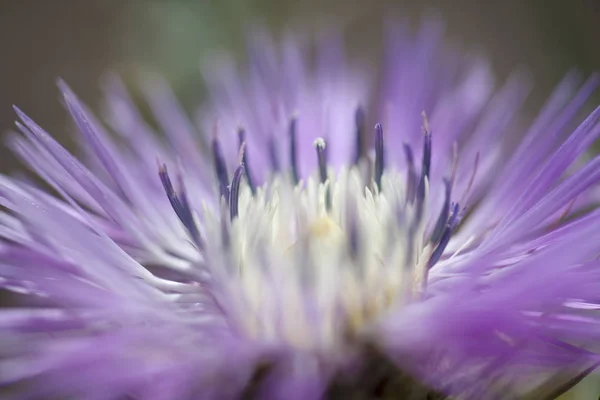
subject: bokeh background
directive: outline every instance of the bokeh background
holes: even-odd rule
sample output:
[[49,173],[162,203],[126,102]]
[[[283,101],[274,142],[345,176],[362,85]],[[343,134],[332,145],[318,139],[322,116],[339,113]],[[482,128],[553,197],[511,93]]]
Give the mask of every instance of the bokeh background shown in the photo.
[[[58,77],[63,77],[88,104],[96,107],[100,102],[100,84],[102,76],[109,71],[119,73],[129,82],[134,82],[140,70],[149,68],[160,72],[170,81],[185,106],[190,108],[202,100],[203,88],[198,71],[201,59],[224,47],[241,56],[248,26],[264,23],[275,35],[283,31],[312,29],[327,22],[343,25],[352,57],[375,61],[381,53],[382,16],[392,14],[417,22],[424,13],[433,10],[447,19],[449,37],[466,48],[487,55],[501,80],[516,68],[525,67],[532,71],[536,86],[525,114],[533,113],[564,73],[573,66],[587,73],[600,70],[600,0],[515,0],[493,1],[461,0],[444,1],[342,0],[17,0],[2,0],[0,4],[0,128],[2,132],[10,130],[14,120],[12,105],[16,104],[70,147],[68,120],[58,98],[55,82]],[[600,385],[591,377],[569,394],[571,399],[597,399],[600,394]],[[14,170],[19,164],[3,147],[0,151],[0,172]]]

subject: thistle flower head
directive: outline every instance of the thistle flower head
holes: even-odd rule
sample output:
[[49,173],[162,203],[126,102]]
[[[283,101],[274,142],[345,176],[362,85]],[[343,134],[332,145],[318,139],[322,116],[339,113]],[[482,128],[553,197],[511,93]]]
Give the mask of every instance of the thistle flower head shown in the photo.
[[77,160],[18,108],[18,133],[10,137],[11,148],[54,190],[52,194],[24,179],[1,177],[0,285],[24,296],[24,306],[0,311],[0,381],[33,398],[70,397],[90,399],[285,398],[499,398],[555,396],[600,362],[595,345],[600,335],[598,308],[600,233],[592,189],[600,178],[599,158],[579,161],[600,132],[598,108],[572,131],[572,121],[598,83],[595,75],[578,88],[575,73],[565,77],[529,130],[513,132],[515,118],[528,91],[527,78],[516,73],[496,92],[486,62],[446,52],[440,46],[443,31],[437,21],[428,21],[415,37],[393,26],[389,30],[382,91],[377,91],[366,73],[347,67],[340,44],[330,37],[321,41],[317,66],[309,66],[300,45],[289,38],[280,49],[260,34],[250,47],[251,65],[244,74],[223,60],[204,71],[212,94],[194,124],[181,110],[167,85],[155,76],[144,84],[145,93],[163,135],[157,134],[141,116],[120,81],[112,76],[107,83],[107,115],[104,123],[96,119],[63,82],[59,84],[67,107],[81,135],[85,161]]

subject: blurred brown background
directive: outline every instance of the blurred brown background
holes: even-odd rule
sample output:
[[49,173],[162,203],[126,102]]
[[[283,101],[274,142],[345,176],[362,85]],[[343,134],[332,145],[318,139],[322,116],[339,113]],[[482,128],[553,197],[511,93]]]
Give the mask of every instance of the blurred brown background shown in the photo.
[[[447,19],[450,36],[489,57],[501,78],[515,68],[525,66],[535,73],[536,88],[530,107],[535,108],[569,67],[577,67],[586,72],[600,70],[600,0],[525,0],[487,1],[465,0],[442,1],[344,0],[196,0],[145,1],[120,0],[2,0],[0,4],[0,48],[2,56],[0,79],[0,128],[3,132],[12,128],[14,117],[11,105],[16,104],[52,133],[69,145],[66,115],[57,99],[56,78],[63,77],[83,99],[93,106],[99,103],[99,80],[105,71],[117,71],[131,81],[141,66],[150,67],[164,74],[187,105],[200,101],[203,89],[197,72],[200,58],[223,46],[237,52],[243,47],[244,33],[249,25],[257,22],[266,24],[276,33],[288,28],[307,29],[331,20],[345,27],[353,56],[375,60],[380,51],[382,15],[394,14],[417,21],[426,10],[435,10]],[[0,171],[12,170],[18,164],[3,147],[0,151]],[[598,386],[592,381],[581,388],[578,399],[597,398]]]
[[[56,79],[63,76],[85,99],[93,99],[98,96],[97,79],[104,71],[122,61],[125,53],[119,38],[122,31],[120,27],[123,15],[120,1],[36,0],[1,0],[0,5],[0,51],[2,55],[0,67],[0,128],[3,132],[12,128],[14,119],[13,104],[18,105],[52,132],[61,133],[65,124],[65,115],[62,107],[57,100]],[[4,171],[14,165],[14,158],[3,148],[0,154],[0,170]]]

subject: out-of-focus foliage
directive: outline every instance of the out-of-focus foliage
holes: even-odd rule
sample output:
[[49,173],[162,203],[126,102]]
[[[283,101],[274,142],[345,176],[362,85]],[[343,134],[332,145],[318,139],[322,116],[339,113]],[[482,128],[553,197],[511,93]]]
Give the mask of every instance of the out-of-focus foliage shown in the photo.
[[233,52],[239,51],[244,33],[244,27],[241,21],[252,16],[252,6],[245,0],[204,1],[176,1],[145,1],[137,3],[130,11],[131,24],[127,33],[125,43],[131,56],[128,63],[133,70],[129,71],[134,78],[139,71],[138,66],[144,68],[150,66],[165,75],[183,100],[197,100],[201,89],[199,71],[200,60],[202,56],[225,48]]
[[515,68],[525,66],[535,72],[537,87],[542,89],[535,96],[538,103],[545,99],[550,89],[569,68],[576,67],[588,72],[600,69],[600,52],[596,51],[596,38],[600,37],[600,25],[596,23],[600,15],[600,4],[592,0],[579,0],[568,2],[557,0],[538,0],[495,2],[484,2],[473,0],[446,2],[439,0],[375,0],[367,2],[358,0],[308,0],[304,1],[282,0],[144,0],[133,3],[128,12],[128,30],[125,43],[129,63],[151,65],[166,75],[185,100],[197,99],[200,84],[198,68],[202,56],[224,48],[240,54],[249,27],[258,23],[277,33],[292,30],[314,30],[326,23],[333,23],[345,27],[352,51],[373,58],[381,38],[382,16],[394,16],[401,19],[418,20],[425,12],[436,11],[447,20],[449,34],[468,46],[485,53],[501,76],[505,76]]

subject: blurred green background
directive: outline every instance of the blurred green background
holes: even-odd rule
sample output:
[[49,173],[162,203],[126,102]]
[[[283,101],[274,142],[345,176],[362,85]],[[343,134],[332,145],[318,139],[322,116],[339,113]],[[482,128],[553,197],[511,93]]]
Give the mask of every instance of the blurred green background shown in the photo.
[[[308,30],[327,22],[343,25],[353,58],[376,60],[381,52],[382,16],[392,14],[418,21],[425,11],[435,10],[447,20],[449,37],[467,48],[487,55],[501,79],[517,67],[526,67],[534,73],[536,87],[527,111],[535,110],[564,73],[573,66],[588,73],[600,69],[600,0],[527,0],[487,1],[465,0],[442,1],[344,0],[172,0],[168,1],[96,0],[22,0],[2,2],[0,6],[0,46],[3,53],[0,78],[0,125],[4,132],[12,127],[14,116],[11,106],[16,104],[63,141],[69,143],[66,115],[57,99],[56,78],[63,77],[83,99],[93,106],[100,102],[100,78],[108,71],[116,71],[132,82],[140,69],[151,68],[166,76],[186,106],[190,107],[201,100],[203,92],[198,68],[202,58],[223,47],[241,55],[247,28],[256,23],[265,24],[275,35],[286,30]],[[600,387],[594,379],[590,379],[571,394],[572,399],[598,399]],[[0,152],[0,171],[7,171],[17,166],[15,159],[3,148]]]

